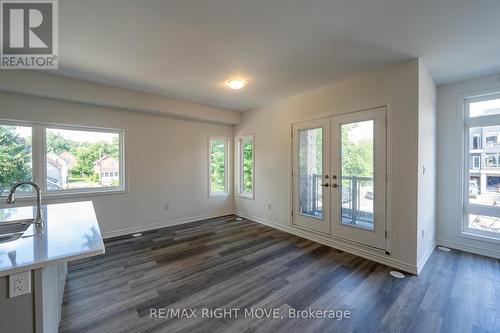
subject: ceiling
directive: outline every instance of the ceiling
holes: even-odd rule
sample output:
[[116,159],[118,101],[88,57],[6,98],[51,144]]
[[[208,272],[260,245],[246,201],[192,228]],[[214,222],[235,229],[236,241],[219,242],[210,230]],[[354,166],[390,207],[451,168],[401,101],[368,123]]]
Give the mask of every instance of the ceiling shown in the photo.
[[[417,57],[421,58],[438,84],[500,72],[500,0],[198,0],[59,0],[59,69],[55,74],[238,111],[242,111],[267,104],[381,66]],[[232,76],[248,79],[248,84],[243,90],[233,91],[224,87],[224,81]]]

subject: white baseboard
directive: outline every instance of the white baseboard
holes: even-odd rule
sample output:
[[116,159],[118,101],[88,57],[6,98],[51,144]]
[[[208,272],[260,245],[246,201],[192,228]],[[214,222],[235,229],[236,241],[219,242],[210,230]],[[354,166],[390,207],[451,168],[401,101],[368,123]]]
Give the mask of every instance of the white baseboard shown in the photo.
[[171,220],[161,221],[161,222],[145,225],[136,226],[102,233],[102,237],[105,239],[120,236],[157,229],[172,226],[203,220],[208,219],[234,214],[234,210],[227,210],[208,214]]
[[453,242],[440,239],[437,242],[438,245],[454,249],[472,253],[489,257],[497,259],[500,259],[500,251],[496,251],[490,250],[485,249]]
[[437,245],[437,243],[435,239],[432,244],[427,249],[425,252],[424,256],[421,258],[417,264],[417,270],[419,274],[421,274],[420,273],[428,260],[432,254]]
[[385,265],[391,267],[413,274],[418,275],[418,271],[416,266],[408,264],[392,258],[378,251],[368,249],[349,243],[336,240],[309,232],[305,230],[296,228],[273,221],[248,214],[240,211],[236,211],[236,215],[243,217],[248,219],[280,230],[301,237],[344,251]]

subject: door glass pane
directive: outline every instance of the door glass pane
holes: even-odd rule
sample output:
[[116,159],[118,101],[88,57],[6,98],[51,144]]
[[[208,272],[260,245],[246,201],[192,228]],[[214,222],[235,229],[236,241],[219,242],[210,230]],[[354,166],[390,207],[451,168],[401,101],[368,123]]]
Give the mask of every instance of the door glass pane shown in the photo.
[[373,130],[374,120],[345,124],[341,125],[341,194],[342,201],[341,218],[341,223],[354,226],[374,230],[373,208],[374,194],[373,180],[374,159]]
[[299,213],[306,215],[322,218],[323,214],[322,199],[322,189],[321,184],[323,175],[322,164],[323,163],[322,156],[323,152],[322,135],[322,128],[309,129],[299,130],[298,136],[299,154]]
[[[500,126],[486,126],[484,127],[474,127],[469,129],[469,170],[468,195],[469,203],[474,204],[488,206],[500,206],[500,142],[498,139],[500,132]],[[475,141],[487,143],[484,145],[474,145]],[[471,223],[470,227],[473,227]]]

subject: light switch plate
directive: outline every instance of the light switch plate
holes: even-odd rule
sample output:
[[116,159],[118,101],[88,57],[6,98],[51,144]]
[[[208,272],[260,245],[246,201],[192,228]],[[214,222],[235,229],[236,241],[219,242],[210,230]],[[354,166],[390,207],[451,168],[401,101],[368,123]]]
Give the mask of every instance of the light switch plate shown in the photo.
[[31,271],[24,272],[13,274],[9,276],[9,297],[11,298],[31,293]]

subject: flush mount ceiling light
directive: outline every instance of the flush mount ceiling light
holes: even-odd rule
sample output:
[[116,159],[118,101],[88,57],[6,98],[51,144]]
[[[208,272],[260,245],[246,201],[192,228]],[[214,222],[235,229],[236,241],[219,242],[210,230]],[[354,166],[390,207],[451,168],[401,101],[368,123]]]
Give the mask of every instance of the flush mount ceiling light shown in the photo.
[[239,79],[230,79],[226,81],[226,85],[230,88],[234,90],[237,90],[243,88],[246,84],[247,83],[245,80]]

